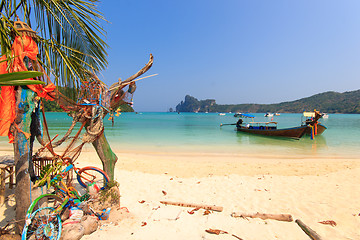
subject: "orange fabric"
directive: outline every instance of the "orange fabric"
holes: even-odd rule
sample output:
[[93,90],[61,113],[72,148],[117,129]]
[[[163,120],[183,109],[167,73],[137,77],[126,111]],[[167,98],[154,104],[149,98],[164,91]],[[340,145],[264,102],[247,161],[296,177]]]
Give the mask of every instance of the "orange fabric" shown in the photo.
[[[23,60],[26,56],[32,60],[36,60],[36,57],[38,53],[38,48],[35,41],[30,37],[25,35],[22,37],[18,36],[16,37],[12,46],[12,54],[11,54],[14,58],[8,69],[8,64],[6,61],[0,63],[0,74],[11,72],[26,71],[28,70],[24,64]],[[0,108],[0,136],[4,136],[8,135],[11,144],[13,141],[13,137],[9,130],[10,126],[15,120],[15,115],[16,107],[14,86],[3,86],[1,91]],[[45,87],[41,85],[28,85],[29,88],[38,94],[38,96],[42,97],[48,100],[54,100],[47,93],[52,91],[55,89],[55,85],[52,83]],[[0,60],[5,60],[7,56],[2,56]]]
[[36,85],[27,85],[30,89],[37,93],[38,96],[47,100],[49,100],[53,101],[54,99],[47,94],[48,93],[53,91],[56,87],[53,83],[51,83],[44,87],[43,86],[38,84]]
[[11,144],[13,141],[13,137],[9,130],[11,123],[14,121],[15,117],[15,94],[14,87],[12,86],[3,86],[1,91],[0,106],[0,115],[1,113],[0,122],[0,136],[9,136],[9,140]]

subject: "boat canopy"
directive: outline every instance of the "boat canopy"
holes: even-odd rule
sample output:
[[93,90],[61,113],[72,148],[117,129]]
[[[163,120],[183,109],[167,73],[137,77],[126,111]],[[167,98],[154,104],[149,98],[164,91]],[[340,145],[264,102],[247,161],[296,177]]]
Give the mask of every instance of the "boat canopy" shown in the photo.
[[275,124],[275,125],[279,122],[249,122],[249,124],[265,124],[266,125],[271,124]]
[[245,118],[255,118],[255,116],[250,114],[248,114],[244,113],[246,114],[241,114],[238,116]]
[[315,112],[303,112],[303,115],[306,117],[315,117]]

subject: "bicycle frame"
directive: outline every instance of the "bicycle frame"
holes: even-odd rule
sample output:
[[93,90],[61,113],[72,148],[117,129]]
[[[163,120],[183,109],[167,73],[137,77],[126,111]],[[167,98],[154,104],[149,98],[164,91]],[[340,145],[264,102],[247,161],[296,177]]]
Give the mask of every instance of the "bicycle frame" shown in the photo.
[[50,185],[52,186],[58,191],[63,192],[61,193],[66,195],[64,196],[68,196],[72,198],[80,198],[80,197],[77,191],[74,187],[70,186],[67,186],[63,180],[63,179],[70,170],[74,169],[74,165],[70,164],[62,171],[63,172],[58,174],[50,181]]

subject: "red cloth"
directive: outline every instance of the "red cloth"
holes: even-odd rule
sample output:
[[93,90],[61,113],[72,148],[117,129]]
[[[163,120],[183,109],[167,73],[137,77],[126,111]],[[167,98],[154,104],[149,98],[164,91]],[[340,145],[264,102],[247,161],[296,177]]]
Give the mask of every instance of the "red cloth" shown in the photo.
[[[8,69],[8,63],[5,61],[0,63],[0,74],[11,72],[28,71],[23,61],[26,56],[32,60],[36,60],[36,57],[38,53],[38,48],[35,41],[30,37],[25,35],[22,37],[18,36],[16,37],[12,46],[12,52],[13,60]],[[4,136],[8,135],[10,144],[13,142],[13,135],[9,132],[10,125],[14,122],[15,118],[15,113],[16,107],[14,86],[3,86],[1,91],[0,106],[0,136]],[[52,83],[45,87],[41,85],[28,85],[29,88],[38,94],[38,96],[42,97],[48,100],[53,100],[47,93],[52,91],[55,89],[55,85]],[[6,60],[6,56],[2,56],[0,60]]]

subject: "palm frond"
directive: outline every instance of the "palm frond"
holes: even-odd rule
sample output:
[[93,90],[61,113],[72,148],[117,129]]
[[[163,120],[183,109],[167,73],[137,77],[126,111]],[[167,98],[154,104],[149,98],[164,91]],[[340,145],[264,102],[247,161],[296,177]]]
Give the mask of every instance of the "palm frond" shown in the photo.
[[30,78],[35,78],[40,76],[44,74],[42,72],[34,71],[23,71],[21,72],[14,72],[12,73],[0,74],[0,86],[12,86],[25,85],[40,84],[44,84],[44,82],[36,80],[24,80]]
[[3,53],[11,49],[11,41],[9,37],[11,35],[12,25],[16,15],[23,14],[24,17],[23,21],[28,23],[31,28],[38,32],[39,61],[41,62],[49,75],[53,75],[57,85],[69,86],[78,86],[81,81],[85,80],[87,76],[86,72],[93,71],[98,72],[104,69],[107,65],[107,45],[103,39],[105,32],[101,26],[105,19],[103,15],[97,10],[96,4],[99,0],[69,0],[65,1],[51,0],[22,0],[18,1],[14,0],[2,0],[0,6],[2,16],[0,20],[0,31],[1,51]]

